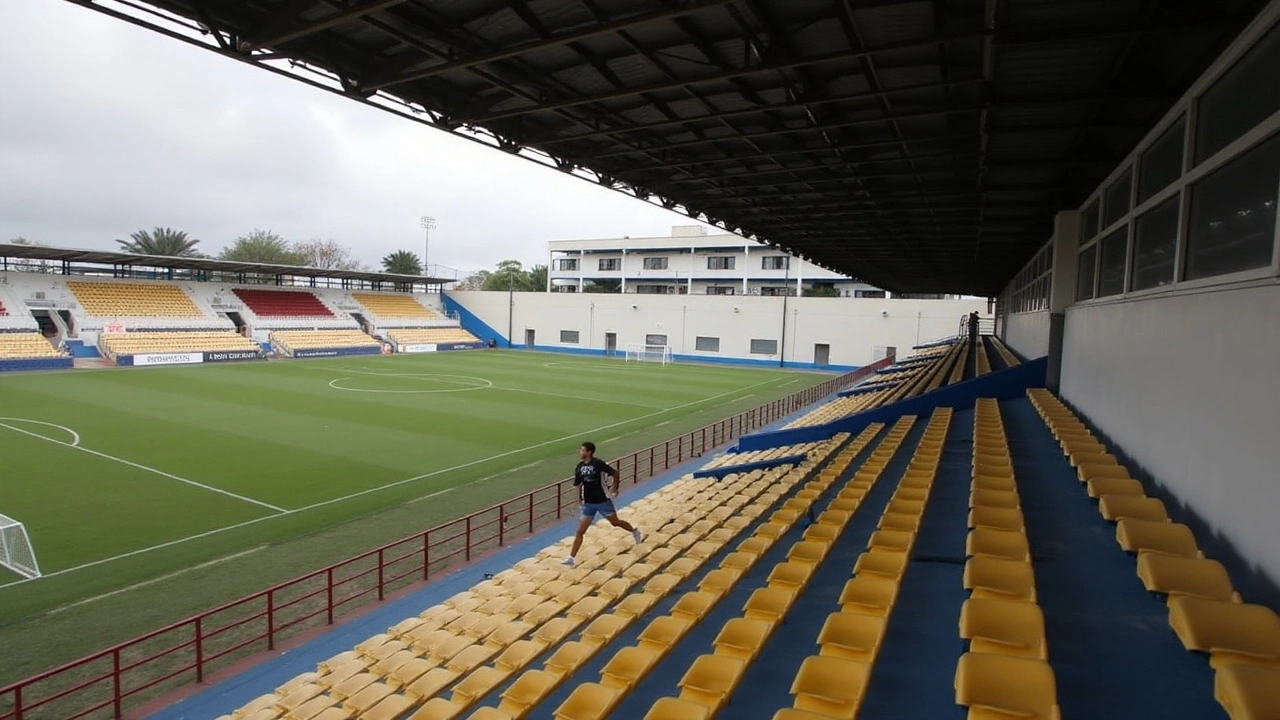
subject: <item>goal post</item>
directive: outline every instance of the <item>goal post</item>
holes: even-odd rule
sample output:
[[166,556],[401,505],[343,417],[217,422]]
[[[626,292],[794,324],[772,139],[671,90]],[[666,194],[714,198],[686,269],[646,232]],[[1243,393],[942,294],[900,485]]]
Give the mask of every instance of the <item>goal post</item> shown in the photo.
[[22,523],[0,514],[0,567],[5,567],[28,579],[39,578],[41,574],[26,528]]
[[629,343],[626,349],[625,358],[626,362],[654,362],[666,365],[672,363],[672,354],[670,346],[664,345],[654,345],[639,343]]

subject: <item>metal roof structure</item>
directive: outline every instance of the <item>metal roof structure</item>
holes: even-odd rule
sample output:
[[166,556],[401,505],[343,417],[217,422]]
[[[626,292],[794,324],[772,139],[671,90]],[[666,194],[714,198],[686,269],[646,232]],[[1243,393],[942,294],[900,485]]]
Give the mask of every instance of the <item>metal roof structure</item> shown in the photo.
[[893,291],[995,294],[1050,235],[1053,214],[1078,205],[1264,4],[1260,0],[500,0],[68,0],[535,160],[799,254],[815,262]]
[[250,274],[312,278],[333,278],[377,283],[420,284],[442,284],[455,281],[451,278],[445,279],[367,271],[325,269],[278,264],[243,262],[194,257],[162,256],[96,250],[61,248],[38,245],[0,243],[0,259],[34,260],[73,263],[85,263],[116,266]]

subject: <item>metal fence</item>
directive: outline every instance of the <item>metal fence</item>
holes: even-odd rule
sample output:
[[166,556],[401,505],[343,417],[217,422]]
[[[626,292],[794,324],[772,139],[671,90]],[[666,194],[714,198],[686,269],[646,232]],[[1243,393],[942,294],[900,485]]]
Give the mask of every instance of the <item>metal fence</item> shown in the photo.
[[[531,534],[577,511],[577,493],[568,478],[215,608],[0,689],[0,720],[122,718],[126,710],[225,669],[255,652],[270,651],[301,634],[335,622],[395,592],[414,586]],[[795,412],[893,362],[891,357],[631,454],[614,463],[624,485],[634,485]]]

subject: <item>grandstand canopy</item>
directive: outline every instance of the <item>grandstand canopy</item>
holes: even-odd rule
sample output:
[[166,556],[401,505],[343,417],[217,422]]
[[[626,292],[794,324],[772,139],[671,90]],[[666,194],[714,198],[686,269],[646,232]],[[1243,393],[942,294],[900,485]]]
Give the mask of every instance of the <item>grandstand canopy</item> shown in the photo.
[[1079,204],[1262,5],[1261,0],[495,0],[107,0],[80,4],[485,142],[794,251],[824,266],[895,291],[995,295],[1050,234],[1053,214]]
[[229,261],[210,258],[162,256],[94,250],[60,248],[33,245],[0,243],[0,259],[31,260],[116,266],[212,272],[235,274],[345,279],[370,283],[401,284],[441,284],[453,282],[453,278],[434,278],[377,272],[326,269],[276,264]]

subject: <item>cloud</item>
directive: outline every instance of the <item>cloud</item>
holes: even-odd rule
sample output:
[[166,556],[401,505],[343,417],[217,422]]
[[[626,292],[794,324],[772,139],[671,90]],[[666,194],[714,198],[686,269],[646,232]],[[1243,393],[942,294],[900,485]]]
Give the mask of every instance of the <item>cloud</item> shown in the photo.
[[406,247],[420,253],[423,242],[418,216],[433,215],[438,225],[431,238],[431,262],[468,270],[491,266],[503,258],[545,263],[547,240],[664,234],[674,225],[693,221],[547,168],[66,3],[43,0],[5,0],[0,5],[0,24],[7,38],[0,49],[0,236],[3,240],[20,235],[52,245],[105,248],[139,228],[165,225],[189,231],[211,253],[253,228],[270,228],[290,239],[333,238],[352,247],[360,259],[373,266],[383,254]]

